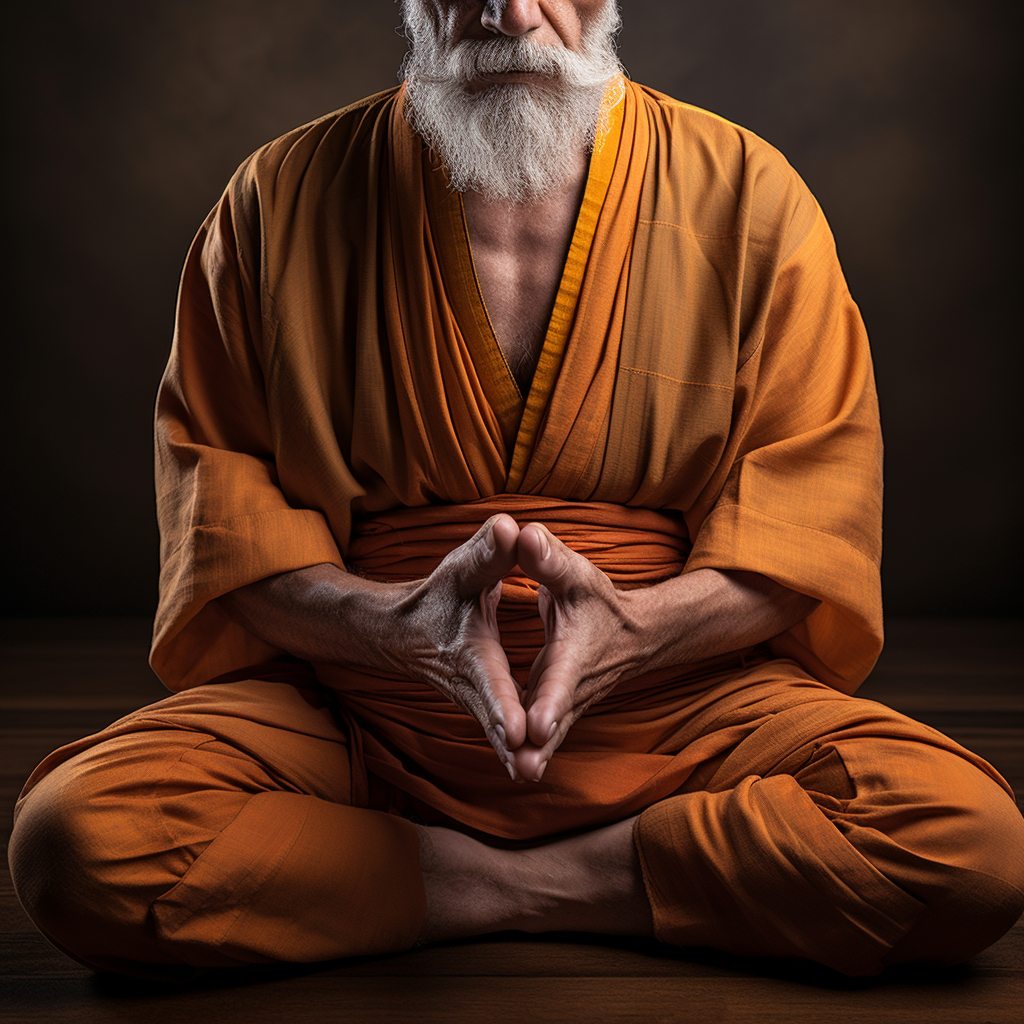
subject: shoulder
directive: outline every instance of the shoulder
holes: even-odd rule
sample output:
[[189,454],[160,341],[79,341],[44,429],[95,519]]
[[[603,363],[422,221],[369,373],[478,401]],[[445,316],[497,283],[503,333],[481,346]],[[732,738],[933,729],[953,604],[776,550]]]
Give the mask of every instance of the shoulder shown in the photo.
[[809,233],[820,213],[819,205],[799,175],[779,150],[750,130],[723,117],[644,86],[634,85],[640,103],[645,107],[657,156],[655,168],[659,190],[665,190],[669,201],[685,214],[694,232],[718,235],[742,230],[749,242],[794,246]]
[[262,146],[242,162],[229,183],[227,192],[234,202],[247,205],[256,202],[265,214],[268,207],[287,202],[301,191],[323,187],[333,181],[345,165],[364,164],[371,159],[375,140],[385,137],[392,106],[399,89],[394,87],[324,115],[292,130]]
[[369,183],[380,173],[379,162],[385,147],[394,100],[399,91],[396,87],[322,116],[292,130],[259,148],[239,165],[200,231],[205,249],[233,247],[241,264],[255,280],[263,263],[286,262],[288,246],[298,237],[310,241],[328,220],[345,236],[357,237],[364,227]]

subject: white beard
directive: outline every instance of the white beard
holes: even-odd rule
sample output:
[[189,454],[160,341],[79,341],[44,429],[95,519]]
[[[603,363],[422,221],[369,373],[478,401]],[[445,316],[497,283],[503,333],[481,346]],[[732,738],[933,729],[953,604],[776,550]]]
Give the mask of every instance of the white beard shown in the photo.
[[[578,173],[580,155],[591,151],[602,113],[602,102],[610,80],[623,71],[615,50],[615,36],[621,24],[616,1],[609,0],[586,28],[579,51],[532,43],[524,37],[497,36],[490,40],[464,40],[452,46],[449,41],[451,25],[435,25],[424,0],[403,0],[403,22],[413,46],[403,66],[407,88],[405,112],[410,124],[445,163],[453,189],[477,191],[489,200],[520,204],[548,197]],[[471,93],[468,83],[479,74],[499,74],[513,71],[533,71],[545,77],[532,83],[499,83]]]

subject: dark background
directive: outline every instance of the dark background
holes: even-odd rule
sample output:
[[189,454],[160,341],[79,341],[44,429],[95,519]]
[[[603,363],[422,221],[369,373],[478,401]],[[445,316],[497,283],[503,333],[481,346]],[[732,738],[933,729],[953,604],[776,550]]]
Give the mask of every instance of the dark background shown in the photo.
[[[404,49],[392,0],[104,0],[91,4],[40,0],[7,13],[9,258],[3,410],[9,489],[6,613],[20,615],[149,614],[155,602],[157,539],[152,506],[150,427],[153,396],[169,345],[178,273],[191,237],[237,164],[258,145],[320,114],[392,84]],[[831,220],[845,270],[872,334],[887,442],[886,599],[890,615],[1004,615],[1019,612],[1019,457],[1020,326],[1019,3],[967,0],[624,0],[623,59],[633,78],[742,123],[779,147],[809,183]]]

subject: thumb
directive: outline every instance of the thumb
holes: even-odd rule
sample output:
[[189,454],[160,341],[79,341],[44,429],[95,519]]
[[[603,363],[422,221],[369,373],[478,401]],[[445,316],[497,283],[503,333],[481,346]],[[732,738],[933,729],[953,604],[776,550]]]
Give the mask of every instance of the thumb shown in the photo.
[[516,565],[519,527],[509,515],[499,514],[488,519],[475,535],[449,555],[456,578],[456,586],[461,597],[471,598],[496,586]]
[[581,564],[589,565],[584,558],[571,550],[540,523],[530,523],[519,534],[517,549],[519,565],[524,573],[547,590],[554,597],[562,596],[573,584],[578,583]]

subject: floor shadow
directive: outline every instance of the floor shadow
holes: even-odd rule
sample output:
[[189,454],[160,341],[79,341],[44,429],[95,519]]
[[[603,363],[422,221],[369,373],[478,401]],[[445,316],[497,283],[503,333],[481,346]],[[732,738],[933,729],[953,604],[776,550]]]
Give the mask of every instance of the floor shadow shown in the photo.
[[168,993],[187,990],[191,992],[220,991],[259,985],[326,972],[340,964],[350,964],[351,960],[293,964],[287,963],[254,964],[235,968],[216,968],[180,976],[144,977],[98,971],[92,978],[92,988],[96,995],[114,999],[164,998]]
[[[849,977],[820,964],[796,959],[739,956],[704,947],[674,948],[653,940],[558,933],[527,937],[515,932],[420,948],[440,955],[466,947],[524,944],[570,945],[617,952],[680,965],[680,972],[696,977],[727,974],[785,981],[815,988],[836,991],[862,991],[909,984],[924,987],[968,983],[978,972],[968,964],[954,966],[918,964],[898,964],[873,977]],[[188,977],[141,978],[109,973],[97,973],[91,982],[94,993],[112,999],[162,998],[172,991],[224,991],[319,974],[356,976],[402,976],[411,973],[402,967],[418,950],[408,954],[352,958],[313,963],[272,963],[198,971]],[[635,974],[628,962],[609,974]],[[595,972],[583,970],[581,977]]]

